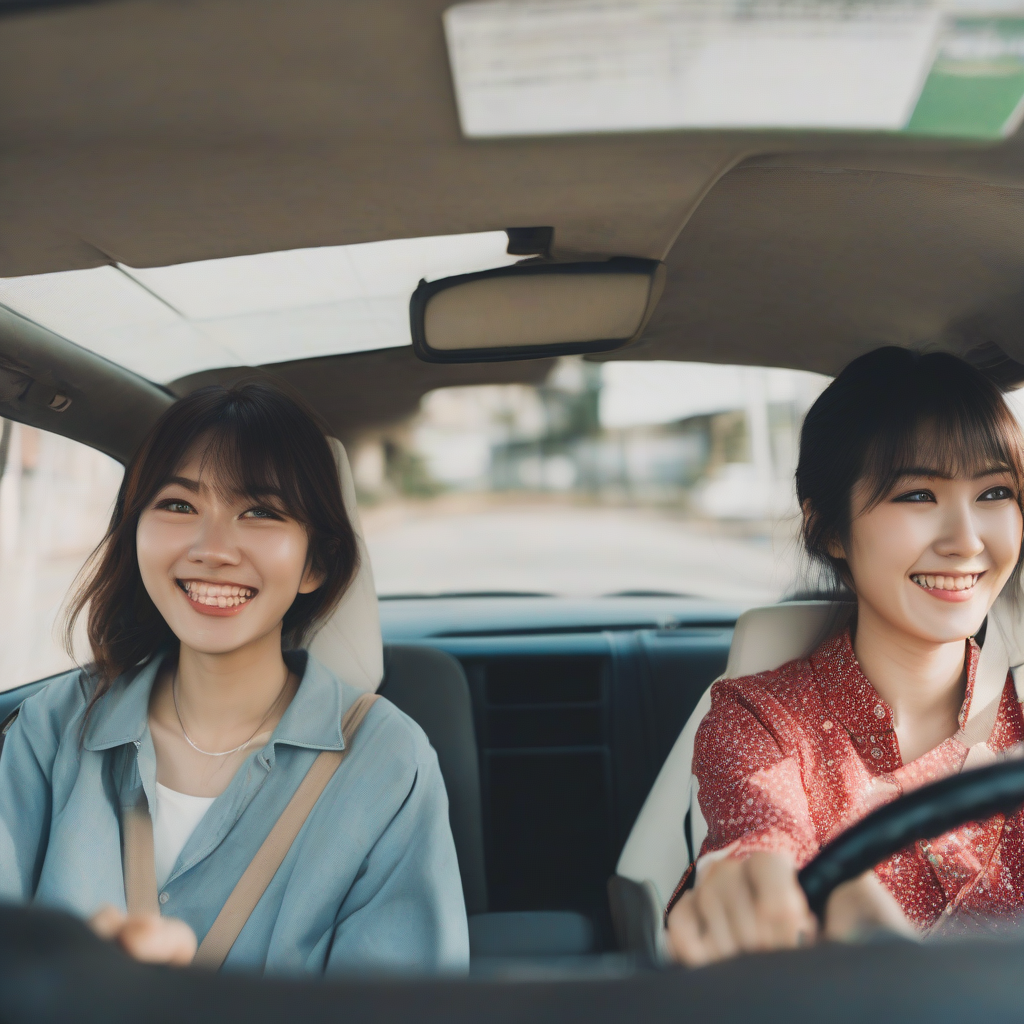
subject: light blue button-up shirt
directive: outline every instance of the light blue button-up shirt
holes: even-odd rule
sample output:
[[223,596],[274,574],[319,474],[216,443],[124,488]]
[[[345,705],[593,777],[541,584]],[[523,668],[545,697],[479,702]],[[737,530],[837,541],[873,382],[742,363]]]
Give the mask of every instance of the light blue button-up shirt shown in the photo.
[[[435,754],[420,726],[384,699],[370,709],[345,759],[326,788],[227,957],[225,968],[283,973],[464,971],[468,964],[467,923],[457,859],[449,824],[447,797]],[[31,901],[88,917],[104,904],[125,908],[121,852],[120,808],[135,804],[141,787],[153,807],[157,764],[148,724],[149,697],[160,663],[157,657],[137,673],[118,679],[84,720],[90,685],[80,670],[61,675],[25,701],[0,755],[0,900]],[[320,751],[342,749],[341,715],[360,694],[303,651],[288,656],[302,683],[266,746],[249,755],[187,841],[160,895],[161,911],[189,923],[201,942],[227,898]]]

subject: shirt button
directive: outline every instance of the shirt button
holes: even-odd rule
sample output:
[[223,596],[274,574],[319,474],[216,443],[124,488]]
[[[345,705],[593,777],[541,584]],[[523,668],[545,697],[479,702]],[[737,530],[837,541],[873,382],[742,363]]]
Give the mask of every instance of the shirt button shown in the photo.
[[874,709],[874,713],[875,717],[880,719],[885,717],[885,711],[883,705],[876,705]]
[[830,731],[833,727],[833,723],[829,720],[822,721],[822,727],[824,731]]
[[881,759],[882,755],[882,751],[876,747],[871,750],[871,754],[872,758],[876,759]]
[[165,891],[159,894],[158,900],[161,905],[165,905],[169,900],[169,894]]

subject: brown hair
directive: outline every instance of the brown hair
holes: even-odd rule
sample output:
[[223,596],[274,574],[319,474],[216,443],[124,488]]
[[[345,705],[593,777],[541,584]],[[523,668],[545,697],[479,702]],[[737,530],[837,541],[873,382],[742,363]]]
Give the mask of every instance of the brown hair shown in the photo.
[[322,584],[312,593],[298,594],[283,619],[283,645],[296,647],[331,613],[349,585],[359,564],[356,538],[342,501],[338,469],[324,430],[313,413],[291,397],[263,382],[248,382],[229,387],[217,385],[201,388],[173,404],[155,425],[127,467],[106,535],[83,571],[83,580],[69,606],[64,637],[69,652],[76,621],[88,605],[88,634],[98,683],[94,703],[118,676],[140,665],[177,640],[145,590],[138,564],[135,535],[141,513],[187,458],[198,452],[203,468],[211,464],[228,476],[228,487],[257,500],[270,501],[307,530],[309,567],[324,578]]
[[[896,347],[882,347],[854,360],[828,386],[808,412],[802,428],[796,482],[801,507],[809,506],[811,514],[804,517],[803,538],[807,552],[823,572],[824,590],[842,590],[851,584],[845,560],[830,553],[836,544],[845,547],[850,537],[853,489],[862,478],[870,483],[867,510],[880,504],[892,490],[906,470],[921,464],[924,453],[928,463],[949,476],[971,474],[990,468],[1006,469],[1012,478],[1017,504],[1024,510],[1024,437],[998,386],[977,369],[953,355],[940,352],[924,354]],[[1016,589],[1022,569],[1021,556],[1009,582]]]

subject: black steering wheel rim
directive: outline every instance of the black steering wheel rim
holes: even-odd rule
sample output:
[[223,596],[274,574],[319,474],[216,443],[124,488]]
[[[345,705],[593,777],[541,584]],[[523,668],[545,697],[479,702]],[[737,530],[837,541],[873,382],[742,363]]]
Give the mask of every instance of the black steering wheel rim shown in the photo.
[[830,895],[837,886],[861,874],[913,842],[935,838],[967,822],[983,820],[999,813],[1010,815],[1024,803],[1024,760],[1013,759],[983,768],[967,771],[913,791],[872,812],[826,845],[797,875],[813,912],[821,919]]

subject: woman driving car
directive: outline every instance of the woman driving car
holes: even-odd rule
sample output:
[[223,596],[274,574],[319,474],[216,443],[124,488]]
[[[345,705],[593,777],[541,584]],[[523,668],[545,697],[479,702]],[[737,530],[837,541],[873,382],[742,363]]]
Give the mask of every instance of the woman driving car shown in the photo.
[[[796,481],[806,550],[829,589],[853,598],[855,611],[810,656],[757,675],[718,682],[712,690],[712,707],[696,734],[693,768],[708,835],[666,914],[668,944],[676,960],[695,966],[747,951],[791,947],[813,941],[820,928],[797,881],[797,872],[831,839],[875,808],[927,783],[991,762],[1024,739],[1024,720],[1012,676],[1007,675],[984,709],[971,708],[986,615],[1005,586],[1020,590],[1024,438],[998,388],[975,368],[950,355],[883,347],[852,362],[821,395],[804,419]],[[980,916],[998,918],[1024,907],[1024,818],[1019,814],[972,823],[900,851],[834,895],[824,925],[826,936],[843,936],[860,927],[881,925],[913,935],[956,928]],[[987,723],[981,741],[963,732],[969,715]]]

